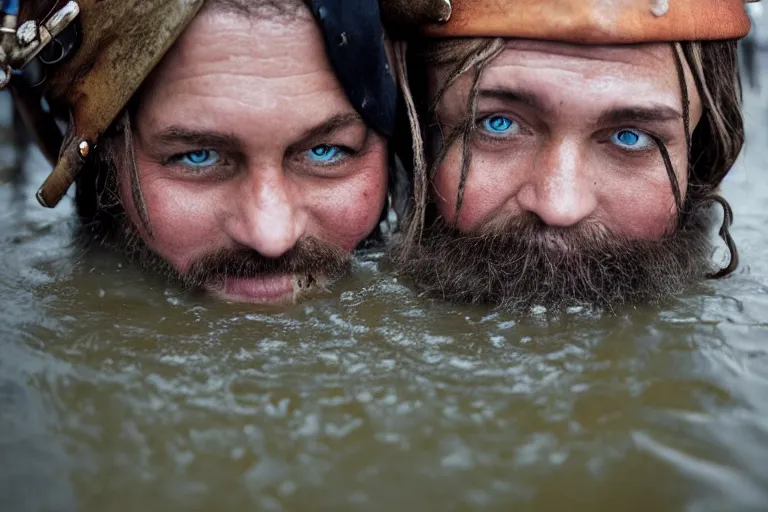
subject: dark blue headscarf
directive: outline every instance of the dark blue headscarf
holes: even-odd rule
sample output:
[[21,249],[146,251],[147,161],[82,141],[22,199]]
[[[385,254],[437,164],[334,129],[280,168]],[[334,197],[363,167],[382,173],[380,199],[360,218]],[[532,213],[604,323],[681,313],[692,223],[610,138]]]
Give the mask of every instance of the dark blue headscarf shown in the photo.
[[382,25],[378,0],[312,0],[311,5],[313,13],[324,35],[327,53],[339,80],[352,104],[368,125],[387,137],[391,137],[394,131],[397,100],[397,86],[385,53],[384,31]]

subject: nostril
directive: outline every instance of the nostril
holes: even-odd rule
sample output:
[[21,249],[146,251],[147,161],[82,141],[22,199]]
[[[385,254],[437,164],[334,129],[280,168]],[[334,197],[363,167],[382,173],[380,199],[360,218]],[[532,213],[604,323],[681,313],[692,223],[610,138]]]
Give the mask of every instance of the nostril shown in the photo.
[[570,227],[589,217],[595,209],[596,201],[591,195],[580,193],[573,189],[567,194],[559,193],[555,190],[551,190],[523,191],[517,198],[517,202],[521,210],[537,217],[544,224],[555,227]]
[[252,207],[243,209],[239,214],[228,219],[225,229],[231,239],[238,244],[254,250],[267,258],[278,258],[295,246],[296,242],[303,232],[297,217],[291,209],[285,209],[280,215],[275,212],[270,215],[266,215]]

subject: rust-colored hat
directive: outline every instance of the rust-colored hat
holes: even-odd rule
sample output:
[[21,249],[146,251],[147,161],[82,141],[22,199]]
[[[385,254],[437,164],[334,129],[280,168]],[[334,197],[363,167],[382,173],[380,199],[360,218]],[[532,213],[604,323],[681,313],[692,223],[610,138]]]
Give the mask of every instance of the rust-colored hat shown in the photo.
[[[741,38],[749,32],[750,24],[744,6],[745,0],[453,0],[450,20],[446,23],[427,23],[422,29],[426,35],[436,37],[507,37],[554,40],[573,43],[606,44],[731,39]],[[393,0],[404,4],[410,0]]]

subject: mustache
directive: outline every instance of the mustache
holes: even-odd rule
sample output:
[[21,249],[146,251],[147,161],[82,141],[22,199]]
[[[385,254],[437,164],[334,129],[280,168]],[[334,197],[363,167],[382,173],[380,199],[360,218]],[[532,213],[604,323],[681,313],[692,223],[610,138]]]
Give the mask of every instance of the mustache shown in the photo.
[[337,246],[312,237],[306,237],[297,241],[293,248],[277,258],[267,258],[256,251],[246,247],[224,248],[215,250],[196,259],[187,270],[179,273],[179,279],[186,288],[199,288],[209,285],[221,284],[228,278],[254,278],[272,275],[286,274],[299,275],[307,280],[302,283],[308,287],[322,280],[333,281],[339,279],[351,271],[351,255]]
[[343,278],[352,270],[352,255],[337,245],[325,242],[313,237],[300,238],[292,249],[277,258],[267,258],[256,251],[244,246],[216,249],[200,256],[185,270],[181,271],[149,247],[131,220],[123,217],[117,225],[102,236],[99,243],[103,247],[119,250],[130,261],[146,272],[158,275],[178,285],[183,289],[192,290],[223,284],[227,278],[253,278],[279,274],[294,274],[298,279],[297,285],[305,292],[316,284],[320,285]]
[[[641,241],[614,235],[602,224],[588,220],[571,227],[556,227],[548,225],[534,214],[525,213],[517,216],[511,215],[498,217],[483,224],[477,233],[478,241],[484,243],[509,245],[519,241],[529,246],[537,247],[549,257],[556,259],[564,255],[577,253],[586,254],[592,252],[602,251],[608,246],[621,246],[634,245]],[[444,224],[435,226],[444,231],[448,230],[459,233]],[[473,235],[462,235],[469,238]]]
[[636,239],[613,234],[603,225],[589,220],[568,228],[550,227],[533,214],[500,218],[487,223],[474,234],[462,234],[439,217],[425,230],[412,258],[402,264],[400,270],[411,278],[419,289],[434,297],[461,303],[485,304],[517,309],[541,305],[552,309],[580,305],[608,308],[623,304],[654,303],[670,298],[703,277],[710,268],[709,214],[700,211],[686,217],[677,229],[671,229],[658,240]]

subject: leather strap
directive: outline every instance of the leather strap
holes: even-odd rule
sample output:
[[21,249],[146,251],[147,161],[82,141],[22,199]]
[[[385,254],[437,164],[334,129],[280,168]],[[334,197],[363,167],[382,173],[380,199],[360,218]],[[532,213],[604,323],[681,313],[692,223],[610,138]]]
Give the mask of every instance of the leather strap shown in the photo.
[[452,0],[453,13],[450,20],[444,24],[435,23],[424,25],[424,34],[435,37],[507,37],[554,40],[574,43],[597,44],[617,44],[678,41],[735,39],[743,37],[749,32],[750,24],[744,5],[744,0]]

